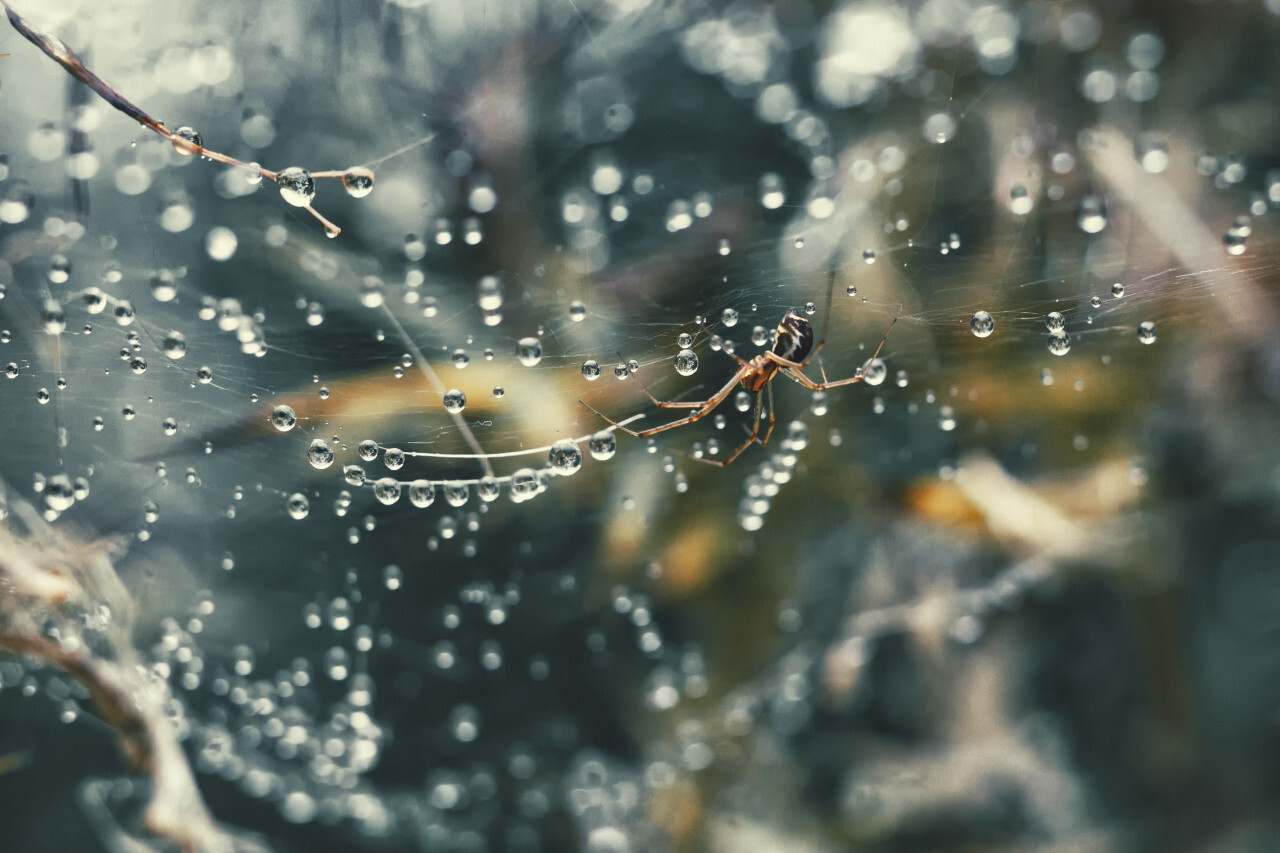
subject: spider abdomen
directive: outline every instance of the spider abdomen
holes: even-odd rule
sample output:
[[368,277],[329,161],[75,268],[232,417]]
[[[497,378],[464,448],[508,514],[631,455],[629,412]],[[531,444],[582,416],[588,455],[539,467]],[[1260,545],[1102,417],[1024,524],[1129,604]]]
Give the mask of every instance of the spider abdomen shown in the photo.
[[776,341],[772,351],[774,355],[791,362],[802,363],[811,351],[814,343],[813,331],[810,322],[794,310],[789,310],[777,328]]

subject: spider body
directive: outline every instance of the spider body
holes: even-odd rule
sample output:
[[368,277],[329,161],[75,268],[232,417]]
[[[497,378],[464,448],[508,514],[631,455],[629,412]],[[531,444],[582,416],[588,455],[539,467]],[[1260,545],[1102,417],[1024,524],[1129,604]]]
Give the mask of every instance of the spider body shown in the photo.
[[[813,328],[809,321],[795,310],[789,310],[779,323],[773,348],[748,360],[729,353],[739,364],[738,370],[724,386],[707,400],[695,402],[679,401],[660,401],[640,382],[642,390],[658,407],[695,410],[688,416],[666,424],[642,430],[632,430],[603,414],[582,401],[582,405],[614,426],[635,437],[642,438],[695,422],[717,408],[738,385],[756,396],[751,434],[744,443],[723,461],[696,457],[701,461],[722,467],[731,463],[754,442],[766,446],[775,424],[771,382],[780,372],[809,390],[817,391],[864,381],[862,370],[852,377],[828,382],[823,369],[821,383],[813,380],[802,372],[825,345],[825,324],[829,321],[832,289],[835,279],[834,271],[830,277],[823,337],[814,345]],[[759,435],[763,412],[763,395],[764,390],[769,391],[768,426],[763,439]],[[887,331],[868,363],[877,357],[888,335]]]

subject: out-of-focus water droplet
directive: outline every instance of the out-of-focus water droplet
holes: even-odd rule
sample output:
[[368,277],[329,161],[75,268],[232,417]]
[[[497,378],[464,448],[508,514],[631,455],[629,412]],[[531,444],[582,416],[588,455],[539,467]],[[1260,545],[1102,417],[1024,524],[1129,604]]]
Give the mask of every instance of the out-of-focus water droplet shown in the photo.
[[952,406],[940,406],[938,417],[938,424],[940,429],[944,431],[953,431],[957,424]]
[[1238,218],[1232,226],[1228,228],[1223,237],[1223,244],[1228,254],[1238,256],[1244,253],[1247,247],[1247,243],[1252,230],[1249,218],[1243,216]]
[[163,349],[166,356],[174,360],[179,360],[185,357],[187,350],[187,345],[185,337],[181,332],[174,330],[168,333],[163,342]]
[[581,322],[586,318],[587,312],[586,306],[583,302],[576,300],[570,303],[569,310],[570,319],[575,322]]
[[725,308],[722,314],[722,324],[727,327],[732,327],[737,324],[739,317],[738,313],[735,309],[729,308]]
[[146,372],[148,365],[146,359],[141,356],[134,356],[130,361],[130,368],[133,373],[140,375]]
[[581,450],[575,442],[569,439],[562,439],[555,442],[551,447],[548,453],[548,463],[553,473],[563,476],[568,476],[574,474],[581,468],[582,460]]
[[1150,321],[1144,321],[1139,324],[1137,331],[1137,335],[1140,342],[1147,345],[1153,344],[1157,339],[1157,332],[1156,325]]
[[503,386],[495,386],[492,390],[492,396],[496,399],[502,399],[505,395],[505,390]]
[[600,365],[594,360],[590,359],[583,362],[581,369],[582,376],[588,381],[594,381],[600,377],[601,373]]
[[502,283],[496,276],[486,275],[480,279],[477,285],[477,301],[480,308],[489,311],[493,311],[502,307],[504,297]]
[[456,369],[464,369],[470,365],[470,357],[463,349],[456,349],[450,358]]
[[1021,184],[1016,184],[1010,189],[1009,209],[1011,213],[1020,216],[1030,213],[1034,206],[1034,201],[1025,186]]
[[1088,234],[1096,234],[1104,230],[1107,224],[1107,216],[1106,205],[1100,197],[1093,195],[1085,195],[1080,199],[1076,211],[1078,228]]
[[539,339],[535,337],[524,337],[517,342],[516,355],[519,362],[526,367],[536,366],[542,359],[543,351]]
[[868,362],[863,369],[863,380],[866,384],[874,386],[882,384],[885,380],[887,376],[887,367],[882,359],[876,358]]
[[279,432],[288,432],[295,426],[297,419],[295,411],[289,405],[279,405],[273,408],[271,415],[271,423]]
[[127,326],[133,323],[135,318],[135,312],[132,304],[122,299],[115,307],[113,314],[116,324],[122,326]]
[[202,137],[191,127],[184,126],[174,131],[171,141],[174,148],[179,154],[186,156],[192,156],[200,152],[202,148]]
[[758,187],[760,202],[767,209],[779,209],[785,202],[786,197],[782,178],[775,173],[766,173],[760,178]]
[[288,497],[286,506],[288,514],[294,519],[299,520],[306,518],[310,510],[310,506],[308,498],[301,493],[295,492]]
[[726,238],[722,238],[719,242],[718,250],[720,255],[725,256],[729,255],[731,251],[730,241]]
[[171,418],[166,418],[162,423],[162,430],[166,436],[172,436],[176,434],[178,430],[178,425],[175,419]]
[[816,416],[824,416],[829,410],[829,401],[826,392],[822,391],[814,391],[811,396],[810,405],[810,411]]
[[59,335],[66,329],[67,319],[62,307],[56,300],[46,300],[41,317],[42,326],[45,332],[52,335]]
[[197,381],[202,384],[208,384],[212,382],[213,376],[212,369],[207,366],[202,366],[197,371]]
[[1050,333],[1047,338],[1047,344],[1049,352],[1056,356],[1064,356],[1070,351],[1071,345],[1070,337],[1061,330],[1057,330]]
[[282,198],[291,205],[299,207],[308,207],[316,195],[314,179],[308,171],[299,167],[289,167],[277,174],[277,182]]
[[970,321],[970,328],[972,332],[976,337],[981,338],[987,337],[993,333],[995,324],[992,315],[983,309],[973,314]]
[[688,376],[692,375],[697,371],[699,364],[698,357],[692,350],[684,349],[679,352],[675,358],[675,368],[677,373],[683,376]]
[[466,396],[460,389],[452,389],[443,394],[443,402],[445,410],[453,415],[462,412],[466,405]]
[[362,198],[372,193],[375,178],[372,170],[362,167],[352,167],[343,172],[342,181],[343,185],[348,194],[355,198]]

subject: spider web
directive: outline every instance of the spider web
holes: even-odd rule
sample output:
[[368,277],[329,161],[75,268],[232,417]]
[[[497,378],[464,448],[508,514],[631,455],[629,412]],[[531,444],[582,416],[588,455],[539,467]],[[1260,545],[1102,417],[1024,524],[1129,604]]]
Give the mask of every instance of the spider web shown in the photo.
[[[1275,394],[1271,208],[1280,201],[1274,134],[1245,127],[1263,99],[1240,83],[1274,17],[1262,7],[1206,8],[1242,59],[1201,80],[1194,25],[1161,13],[1142,25],[1092,6],[849,3],[549,2],[221,5],[195,11],[147,2],[21,11],[167,128],[194,127],[207,147],[274,170],[372,168],[375,189],[362,199],[320,180],[314,206],[343,230],[336,238],[247,169],[201,161],[121,115],[14,33],[5,38],[2,225],[4,480],[61,527],[130,543],[118,567],[140,610],[139,636],[215,814],[287,849],[665,849],[799,843],[816,849],[903,844],[920,823],[968,814],[985,827],[995,806],[947,787],[988,760],[1028,802],[1004,841],[1121,836],[1087,804],[1107,790],[1060,747],[1069,737],[1009,699],[990,712],[937,713],[965,679],[907,667],[907,644],[935,642],[1013,692],[1009,613],[1074,564],[1137,578],[1148,513],[1174,523],[1149,481],[1181,489],[1173,420],[1220,405],[1202,424],[1239,489],[1268,491],[1276,459],[1264,416]],[[806,375],[866,380],[818,394],[776,377],[773,441],[715,469],[751,432],[751,401],[735,394],[698,422],[640,440],[612,430],[584,404],[640,430],[684,414],[651,406],[637,379],[661,400],[705,401],[760,351],[787,310],[803,311],[826,344]],[[0,711],[29,724],[14,687],[49,696],[64,721],[84,720],[87,695],[64,677],[15,658],[0,665]],[[145,781],[80,789],[95,836],[110,850],[139,830],[129,811]],[[819,759],[842,728],[906,743],[893,761],[840,747]],[[50,765],[39,755],[31,768],[67,788],[118,767]],[[76,829],[31,823],[22,836],[84,844]],[[915,673],[915,701],[892,692],[904,671]],[[925,780],[905,791],[895,766]]]

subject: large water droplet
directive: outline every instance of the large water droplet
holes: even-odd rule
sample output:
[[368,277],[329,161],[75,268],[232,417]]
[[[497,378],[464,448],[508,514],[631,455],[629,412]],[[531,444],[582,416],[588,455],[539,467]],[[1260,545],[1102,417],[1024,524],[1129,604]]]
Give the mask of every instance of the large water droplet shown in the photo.
[[576,443],[569,439],[562,439],[555,442],[551,447],[548,453],[548,462],[553,472],[563,476],[573,475],[580,469],[582,462],[582,452]]
[[351,167],[342,175],[342,183],[348,194],[355,198],[363,198],[371,193],[374,185],[374,174],[372,170],[362,167]]
[[315,184],[314,180],[309,172],[299,167],[290,167],[280,172],[277,177],[280,193],[286,202],[294,206],[307,207],[315,197]]
[[443,401],[444,407],[449,413],[454,414],[460,413],[464,410],[466,403],[466,396],[460,389],[452,389],[443,394]]
[[984,338],[992,334],[994,330],[994,320],[991,314],[983,309],[974,313],[970,321],[970,327],[973,334],[979,338]]
[[679,352],[674,361],[676,372],[683,376],[689,376],[695,373],[699,366],[699,361],[697,355],[692,350],[684,349]]
[[295,411],[289,405],[278,405],[273,410],[271,416],[272,425],[279,431],[284,432],[290,431],[295,425],[297,420]]

